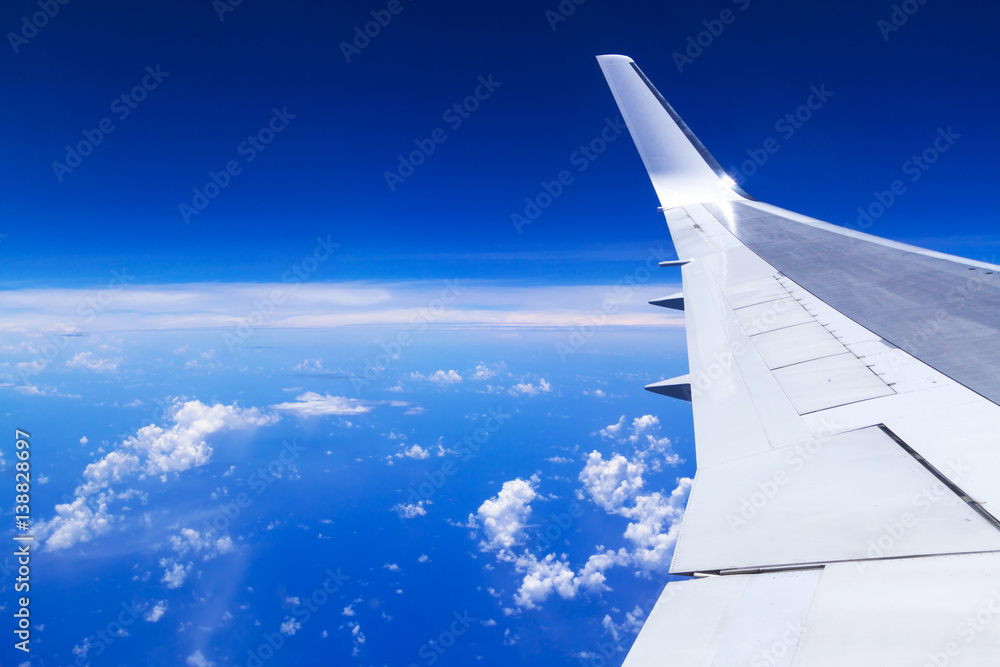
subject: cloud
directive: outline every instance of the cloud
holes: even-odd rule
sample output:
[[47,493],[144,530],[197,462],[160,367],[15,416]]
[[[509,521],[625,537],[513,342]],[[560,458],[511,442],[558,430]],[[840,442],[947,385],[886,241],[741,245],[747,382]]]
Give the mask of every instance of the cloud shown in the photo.
[[234,405],[209,405],[193,400],[174,403],[169,420],[173,423],[167,428],[151,425],[140,428],[134,436],[129,436],[102,458],[88,465],[83,473],[84,483],[77,487],[74,501],[56,506],[56,515],[48,521],[41,521],[36,527],[36,538],[45,540],[45,548],[52,550],[67,548],[106,533],[115,517],[108,512],[108,504],[117,497],[125,499],[136,492],[130,490],[117,495],[110,486],[135,478],[143,479],[149,476],[157,476],[164,482],[171,473],[178,474],[191,468],[205,465],[211,459],[212,449],[205,440],[214,434],[226,431],[250,429],[275,423],[278,417],[253,408],[244,409]]
[[521,582],[514,596],[514,601],[517,606],[527,609],[534,609],[540,606],[553,594],[557,594],[564,599],[574,599],[581,589],[594,593],[610,590],[605,583],[604,571],[612,567],[628,565],[632,560],[626,550],[622,549],[618,552],[608,550],[601,552],[602,547],[598,547],[598,553],[591,556],[585,565],[579,572],[575,573],[564,555],[560,556],[550,553],[541,558],[527,551],[519,555],[508,554],[506,559],[513,563],[515,571],[523,575]]
[[508,391],[512,396],[523,395],[535,396],[541,393],[547,393],[551,391],[551,386],[544,378],[540,378],[537,385],[530,383],[519,383],[511,387]]
[[393,458],[409,458],[419,460],[430,458],[430,453],[418,444],[415,444],[408,448],[404,448],[402,452],[387,456],[390,465],[392,465]]
[[366,640],[365,636],[361,631],[360,626],[354,622],[349,622],[348,625],[351,631],[353,645],[352,656],[357,657],[360,653],[361,646],[365,644]]
[[206,659],[203,655],[200,650],[197,650],[186,658],[186,664],[192,667],[214,667],[215,663]]
[[279,631],[283,634],[290,636],[295,635],[298,630],[302,627],[301,623],[297,620],[291,617],[286,617],[279,627]]
[[658,417],[651,415],[644,415],[633,420],[630,426],[626,423],[626,418],[623,414],[617,424],[610,425],[599,431],[601,437],[622,444],[628,444],[632,445],[639,460],[649,460],[654,471],[660,471],[663,463],[670,465],[675,465],[681,462],[680,456],[672,452],[670,439],[658,436],[661,427]]
[[634,543],[635,547],[631,555],[635,563],[644,570],[664,570],[669,567],[669,559],[679,534],[686,499],[693,481],[688,478],[678,479],[678,485],[669,496],[664,496],[659,492],[637,497],[633,508],[622,508],[619,513],[633,520],[626,528],[625,537]]
[[517,605],[531,610],[546,600],[555,591],[565,599],[573,599],[576,595],[579,586],[574,580],[574,573],[565,560],[557,559],[555,554],[549,554],[540,560],[532,554],[526,552],[523,556],[519,557],[515,564],[516,570],[526,572],[514,599]]
[[357,615],[353,608],[353,605],[348,605],[343,609],[342,614],[344,616],[351,617]]
[[[430,303],[441,296],[442,286],[438,280],[395,282],[302,283],[292,292],[284,283],[200,283],[130,286],[116,295],[114,300],[88,326],[89,331],[133,331],[234,328],[246,323],[246,305],[277,289],[286,296],[281,306],[256,328],[307,329],[365,326],[411,327]],[[615,285],[561,285],[515,286],[485,281],[469,282],[457,285],[462,296],[437,315],[433,326],[457,329],[577,329],[581,324],[581,314],[616,290]],[[0,291],[0,312],[17,312],[19,317],[0,320],[0,331],[53,331],[61,323],[78,321],[77,305],[92,295],[92,289],[24,289]],[[683,327],[683,315],[655,313],[641,299],[621,302],[617,311],[608,317],[608,326],[643,326],[662,331],[663,326]]]
[[395,563],[386,563],[383,567],[387,570],[394,572],[400,572],[400,567]]
[[479,364],[475,367],[472,379],[478,381],[483,381],[488,380],[496,376],[497,371],[484,364]]
[[45,545],[46,549],[55,550],[71,547],[79,543],[88,542],[95,538],[108,533],[115,518],[109,514],[106,503],[100,503],[93,507],[87,504],[86,498],[76,498],[73,502],[56,505],[54,518],[38,526],[36,534],[47,535]]
[[326,394],[322,395],[310,391],[296,397],[296,401],[277,404],[272,406],[272,409],[307,417],[334,415],[357,415],[371,412],[375,406],[368,402],[357,399]]
[[624,428],[626,416],[622,415],[617,423],[610,425],[605,428],[600,430],[600,435],[605,438],[616,440],[621,436],[622,429]]
[[643,475],[645,468],[640,462],[631,462],[618,453],[606,461],[600,452],[592,451],[588,457],[587,462],[579,477],[585,490],[596,504],[609,512],[615,512],[626,502],[642,489],[644,484]]
[[[0,382],[0,388],[10,388],[23,394],[31,396],[56,396],[66,398],[82,398],[77,394],[62,394],[52,387],[44,386],[40,387],[29,383],[18,385],[11,382]],[[17,364],[18,368],[29,366],[28,364]],[[36,369],[40,372],[44,370],[44,366]]]
[[525,524],[532,511],[529,505],[537,496],[534,486],[540,481],[536,475],[527,480],[519,478],[505,482],[497,496],[482,503],[475,515],[469,514],[468,527],[480,528],[486,537],[480,546],[485,551],[494,551],[509,550],[516,544],[522,541]]
[[[174,424],[167,429],[152,424],[139,429],[136,434],[123,441],[116,452],[122,465],[129,465],[128,456],[134,456],[143,475],[158,475],[165,481],[167,473],[176,473],[204,465],[210,460],[212,450],[205,440],[208,436],[221,432],[261,427],[277,423],[278,417],[263,412],[256,408],[242,409],[235,405],[214,404],[210,406],[196,400],[175,404],[170,417]],[[104,475],[108,472],[98,462],[85,469],[84,476],[95,489],[105,486],[108,480]]]
[[[579,570],[574,571],[565,554],[537,555],[522,547],[524,531],[532,512],[530,503],[539,497],[537,475],[528,480],[518,478],[504,483],[500,493],[484,502],[475,514],[470,515],[466,526],[473,529],[473,538],[481,531],[480,550],[494,554],[497,561],[510,564],[522,578],[513,599],[516,606],[525,609],[536,609],[555,593],[564,599],[572,599],[582,590],[596,594],[609,590],[605,573],[613,567],[636,566],[639,573],[666,570],[678,535],[686,498],[691,486],[691,479],[680,478],[673,492],[666,496],[661,492],[647,492],[644,476],[648,464],[641,456],[654,449],[644,449],[632,459],[616,453],[606,460],[599,451],[590,453],[579,476],[583,486],[580,497],[588,496],[596,505],[609,513],[630,519],[623,535],[628,545],[617,550],[599,546]],[[631,433],[645,446],[645,436],[658,427],[658,420],[647,416],[634,421]],[[619,423],[601,431],[615,438],[624,437],[625,421],[623,417]]]
[[644,571],[663,570],[669,566],[669,558],[678,536],[686,499],[692,483],[689,478],[681,478],[669,496],[656,492],[643,494],[645,466],[641,459],[628,460],[618,453],[606,461],[598,451],[592,451],[579,477],[585,492],[593,502],[607,512],[631,519],[623,536],[634,545],[630,555],[632,561]]
[[605,615],[602,624],[606,632],[616,644],[622,644],[624,636],[637,634],[642,627],[646,616],[642,609],[637,605],[631,612],[627,612],[623,621],[620,625],[614,623],[610,615]]
[[392,511],[396,512],[400,517],[402,519],[411,519],[420,516],[425,516],[427,513],[424,507],[426,501],[421,500],[414,504],[407,504],[401,503],[392,507]]
[[462,382],[462,376],[454,370],[445,371],[441,369],[431,374],[426,376],[418,372],[414,372],[410,374],[410,379],[420,381],[427,381],[442,384],[456,384]]
[[64,365],[68,368],[104,373],[112,373],[116,371],[121,359],[103,359],[94,357],[91,351],[77,353]]
[[615,566],[627,566],[632,561],[626,549],[621,549],[617,552],[610,550],[601,551],[602,547],[598,547],[598,552],[592,555],[580,571],[578,577],[578,584],[591,592],[600,592],[610,590],[606,583],[605,571]]
[[160,566],[164,568],[164,574],[160,581],[169,589],[176,589],[181,587],[189,573],[190,573],[194,564],[189,562],[185,567],[171,558],[164,558],[159,561]]
[[324,370],[321,359],[307,359],[293,367],[292,371],[323,372]]
[[565,557],[550,553],[540,558],[526,549],[519,554],[513,549],[523,542],[525,526],[531,515],[530,503],[538,497],[536,487],[540,481],[536,475],[528,480],[518,478],[504,483],[497,496],[484,502],[475,514],[469,516],[467,526],[483,533],[485,538],[480,543],[481,550],[494,553],[498,561],[510,563],[523,578],[513,599],[516,606],[533,610],[554,593],[565,599],[573,599],[581,587],[594,592],[605,590],[603,571],[611,566],[627,563],[629,559],[626,551],[618,554],[612,551],[592,556],[579,574],[575,574]]
[[191,552],[203,556],[204,560],[209,560],[221,554],[233,551],[233,544],[231,538],[227,535],[216,539],[212,537],[189,528],[183,528],[178,535],[170,536],[169,540],[172,548],[181,557]]
[[154,623],[159,621],[162,618],[166,611],[168,606],[166,601],[161,600],[154,603],[153,607],[146,611],[144,618],[146,621]]

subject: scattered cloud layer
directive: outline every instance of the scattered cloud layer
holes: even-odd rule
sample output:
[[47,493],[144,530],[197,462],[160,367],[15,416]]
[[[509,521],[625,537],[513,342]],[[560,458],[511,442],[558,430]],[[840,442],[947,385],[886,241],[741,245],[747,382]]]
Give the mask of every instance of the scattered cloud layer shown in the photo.
[[255,408],[244,409],[236,405],[206,404],[193,400],[173,405],[168,428],[153,424],[140,428],[136,434],[125,439],[100,459],[88,465],[83,473],[84,483],[77,487],[73,501],[56,505],[54,517],[37,525],[37,536],[44,541],[45,549],[56,550],[72,547],[107,533],[118,518],[108,508],[114,501],[127,499],[139,493],[135,490],[117,491],[112,487],[152,476],[164,481],[171,475],[204,465],[210,460],[213,451],[206,439],[219,432],[257,428],[275,423],[278,417]]
[[[535,554],[525,544],[525,530],[531,519],[533,502],[541,498],[538,491],[541,481],[537,475],[527,479],[518,478],[505,482],[497,495],[485,501],[465,524],[479,540],[480,551],[494,554],[498,561],[507,563],[520,575],[521,581],[513,597],[516,607],[531,609],[541,606],[552,594],[571,600],[581,591],[597,594],[608,590],[606,572],[613,567],[634,567],[638,574],[666,570],[676,541],[691,480],[683,477],[671,493],[647,490],[645,476],[649,470],[659,470],[662,464],[674,464],[679,460],[670,450],[670,440],[658,436],[660,426],[656,416],[644,415],[628,423],[624,418],[600,431],[600,436],[631,448],[630,457],[616,452],[607,458],[596,449],[588,455],[579,476],[582,487],[577,494],[581,500],[588,499],[605,512],[629,519],[623,535],[627,545],[615,549],[599,546],[581,567],[575,570],[564,553]],[[631,626],[628,620],[621,626],[614,626],[609,616],[610,631],[620,632],[622,627]]]
[[[201,283],[154,285],[130,285],[117,292],[98,317],[87,323],[87,331],[116,331],[235,328],[246,323],[248,310],[257,302],[269,299],[276,289],[284,295],[281,304],[254,328],[336,328],[362,325],[407,327],[420,320],[447,287],[440,281],[411,281],[403,282],[305,283],[290,291],[286,283]],[[515,286],[484,281],[460,282],[454,302],[433,316],[433,325],[455,328],[574,328],[594,325],[585,313],[617,292],[614,285]],[[93,296],[94,289],[25,289],[0,291],[0,310],[18,313],[18,317],[0,320],[0,331],[56,331],[61,325],[76,331],[77,307]],[[683,316],[653,312],[641,298],[622,301],[614,314],[608,316],[607,325],[648,327],[683,326]]]
[[438,370],[428,375],[424,375],[418,372],[414,372],[410,374],[410,379],[418,381],[426,381],[441,384],[457,384],[462,382],[462,376],[454,370]]
[[114,373],[117,369],[121,359],[101,358],[96,357],[91,351],[85,351],[76,354],[66,362],[66,367],[71,369],[91,371],[101,373]]

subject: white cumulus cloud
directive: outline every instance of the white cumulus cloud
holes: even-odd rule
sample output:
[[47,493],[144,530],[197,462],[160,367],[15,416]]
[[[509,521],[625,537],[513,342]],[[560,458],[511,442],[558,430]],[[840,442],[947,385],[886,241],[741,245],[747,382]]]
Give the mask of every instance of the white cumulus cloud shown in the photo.
[[509,394],[514,396],[523,395],[535,396],[541,393],[547,393],[551,391],[551,386],[544,378],[540,378],[536,384],[531,382],[525,383],[519,383],[514,385],[508,390]]
[[166,611],[168,606],[166,601],[161,600],[154,603],[152,607],[145,612],[144,619],[149,622],[157,622],[162,618]]
[[425,501],[419,501],[415,504],[409,503],[401,503],[393,506],[392,511],[396,512],[402,519],[411,519],[420,516],[425,516],[427,513],[425,507]]
[[414,372],[410,374],[410,379],[421,381],[428,381],[443,384],[456,384],[462,382],[462,378],[460,374],[454,370],[438,370],[429,375],[424,375],[418,372]]
[[[163,427],[153,424],[143,427],[117,445],[102,458],[88,465],[83,474],[85,482],[76,489],[74,502],[57,505],[54,518],[38,523],[36,537],[45,539],[45,549],[56,550],[73,546],[107,532],[114,518],[107,506],[116,496],[112,486],[136,477],[142,479],[155,475],[165,482],[171,473],[175,474],[207,464],[213,452],[206,439],[219,432],[255,428],[276,423],[278,417],[255,408],[244,409],[234,405],[207,405],[196,400],[175,403],[171,412],[169,426]],[[131,490],[116,495],[126,500],[137,492]]]
[[171,558],[164,558],[159,561],[160,566],[164,568],[164,574],[160,581],[169,589],[176,589],[181,587],[188,575],[192,571],[193,564],[189,562],[186,566],[182,565]]
[[186,658],[186,664],[192,667],[214,667],[215,663],[206,659],[203,655],[200,650],[197,650]]
[[284,634],[290,636],[294,635],[302,626],[299,621],[291,617],[286,617],[280,626],[279,631]]
[[534,486],[540,481],[534,476],[527,480],[519,478],[505,482],[497,496],[482,503],[476,514],[469,516],[469,527],[481,528],[486,538],[481,544],[481,548],[488,551],[497,551],[509,549],[522,540],[525,523],[532,511],[529,505],[537,496]]

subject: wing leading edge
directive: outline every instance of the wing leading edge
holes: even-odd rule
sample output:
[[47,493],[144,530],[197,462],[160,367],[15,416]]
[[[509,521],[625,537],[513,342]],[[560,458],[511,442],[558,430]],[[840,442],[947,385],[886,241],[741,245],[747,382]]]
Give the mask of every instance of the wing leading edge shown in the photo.
[[682,264],[683,293],[668,298],[685,311],[690,371],[687,377],[650,385],[649,390],[693,402],[698,470],[670,571],[697,578],[668,584],[626,659],[626,667],[765,665],[993,665],[1000,651],[1000,489],[995,483],[1000,459],[1000,277],[1000,269],[851,231],[753,200],[737,186],[629,57],[600,55],[599,62],[654,186]]

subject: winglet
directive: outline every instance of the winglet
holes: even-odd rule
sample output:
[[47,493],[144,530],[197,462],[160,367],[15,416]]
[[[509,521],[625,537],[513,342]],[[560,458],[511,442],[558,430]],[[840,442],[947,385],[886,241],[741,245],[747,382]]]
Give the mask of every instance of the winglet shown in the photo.
[[597,58],[664,209],[690,204],[751,198],[733,180],[630,58],[619,55],[604,55]]

